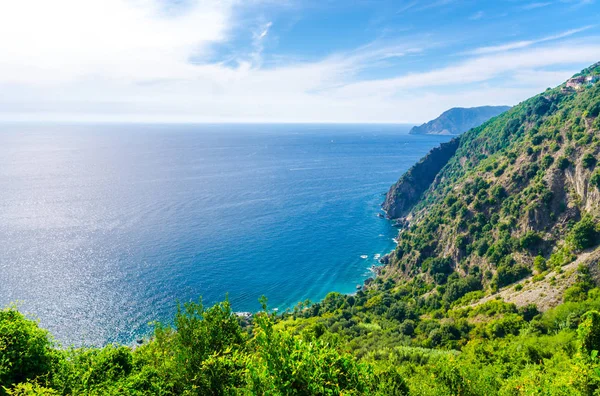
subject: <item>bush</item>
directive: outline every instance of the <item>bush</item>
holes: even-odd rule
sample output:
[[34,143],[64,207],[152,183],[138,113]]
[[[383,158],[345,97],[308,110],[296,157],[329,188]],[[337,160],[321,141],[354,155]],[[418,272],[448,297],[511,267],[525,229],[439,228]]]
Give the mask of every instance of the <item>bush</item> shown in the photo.
[[452,281],[447,284],[446,290],[444,294],[443,299],[448,302],[452,302],[457,300],[466,294],[470,292],[480,290],[482,289],[482,285],[479,279],[473,276],[469,275],[469,276]]
[[582,158],[582,162],[581,162],[583,167],[588,169],[592,169],[596,164],[596,158],[590,153],[586,153]]
[[225,301],[205,310],[201,302],[197,303],[186,303],[183,307],[179,306],[175,318],[174,348],[177,352],[174,357],[178,361],[183,380],[188,385],[222,391],[241,382],[242,367],[232,367],[228,362],[214,358],[226,351],[237,351],[242,345],[245,338],[236,315],[232,312],[229,302]]
[[582,316],[582,320],[577,330],[578,335],[582,352],[589,356],[591,352],[600,350],[600,313],[594,310],[588,312]]
[[584,301],[587,297],[587,289],[584,285],[580,284],[576,284],[565,290],[563,298],[564,302],[577,302]]
[[415,322],[412,320],[406,320],[400,324],[399,329],[400,333],[408,336],[412,336],[414,334],[415,326]]
[[592,175],[590,179],[590,185],[594,187],[599,190],[600,190],[600,170],[596,170]]
[[574,226],[569,235],[568,239],[572,247],[577,250],[583,250],[595,246],[598,242],[598,227],[592,216],[586,215]]
[[546,260],[541,256],[539,255],[534,258],[534,269],[539,273],[546,271],[547,267],[547,265]]
[[553,252],[549,259],[547,263],[550,268],[563,266],[572,262],[576,257],[567,246],[562,246],[562,247]]
[[406,315],[407,311],[406,308],[406,304],[403,302],[395,302],[390,308],[387,313],[387,317],[390,319],[396,320],[400,322],[404,321],[405,320],[407,316]]
[[266,304],[262,304],[265,311],[255,316],[255,335],[252,343],[256,353],[252,355],[249,367],[249,389],[252,394],[339,394],[352,393],[367,394],[371,388],[371,378],[366,366],[357,362],[349,355],[340,353],[318,340],[311,342],[304,342],[288,333],[275,330],[273,320],[266,310]]
[[557,163],[558,168],[563,171],[568,168],[571,164],[568,158],[562,156],[558,158]]
[[527,231],[521,238],[519,242],[520,243],[520,247],[525,250],[533,248],[540,244],[543,240],[539,233],[532,231]]
[[551,166],[554,161],[554,159],[551,155],[547,154],[542,159],[542,167],[546,169]]
[[50,369],[53,358],[53,353],[47,331],[39,328],[36,322],[26,319],[14,306],[0,311],[0,388],[34,379],[47,373]]
[[499,266],[497,273],[497,283],[499,287],[505,286],[515,282],[531,274],[531,270],[523,265],[521,264],[516,264],[511,266],[507,265]]
[[596,116],[600,115],[600,101],[593,103],[588,107],[587,112],[588,116],[593,117],[598,117]]

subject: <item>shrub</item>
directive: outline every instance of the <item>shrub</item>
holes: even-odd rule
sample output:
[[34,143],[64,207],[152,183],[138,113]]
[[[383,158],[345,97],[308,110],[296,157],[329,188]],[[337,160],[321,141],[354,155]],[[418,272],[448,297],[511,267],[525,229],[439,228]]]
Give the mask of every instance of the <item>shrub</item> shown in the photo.
[[586,153],[582,158],[582,162],[581,162],[583,167],[588,169],[592,169],[596,164],[596,158],[590,153]]
[[554,161],[554,159],[551,155],[547,154],[542,158],[542,167],[546,169],[551,166]]
[[593,350],[600,351],[600,313],[594,310],[586,313],[582,316],[582,320],[577,330],[578,335],[582,352],[589,356]]
[[527,250],[525,249],[530,249],[540,244],[543,240],[539,233],[532,231],[527,231],[521,238],[519,242],[522,249]]
[[596,116],[600,115],[600,101],[593,103],[588,107],[587,112],[588,116],[593,117],[598,117]]
[[538,272],[540,273],[546,270],[547,269],[547,265],[546,261],[543,256],[542,256],[539,255],[534,258],[534,269]]
[[590,179],[590,185],[594,187],[599,190],[600,190],[600,170],[596,170],[592,175]]
[[577,302],[585,300],[587,297],[587,291],[584,285],[576,284],[565,290],[563,298],[564,302]]
[[403,302],[395,302],[390,308],[387,313],[387,317],[390,319],[396,320],[400,322],[404,321],[406,318],[406,304]]
[[498,268],[497,275],[497,281],[499,288],[515,282],[531,274],[530,269],[521,264],[516,264],[511,266],[507,265],[503,265]]
[[455,301],[463,296],[468,293],[474,291],[481,290],[482,286],[480,280],[473,276],[469,275],[469,276],[452,281],[447,284],[446,290],[443,297],[445,301],[450,302]]
[[552,268],[555,267],[559,267],[571,263],[576,257],[567,246],[563,246],[555,251],[554,251],[547,262],[548,267]]
[[568,158],[562,156],[560,157],[559,157],[557,161],[557,165],[560,170],[564,170],[568,168],[571,164]]
[[412,336],[414,334],[415,326],[415,322],[412,320],[406,320],[400,324],[399,329],[400,333],[408,336]]
[[497,185],[493,187],[491,192],[492,196],[496,198],[501,199],[507,196],[507,195],[506,191],[503,186],[499,185]]
[[53,358],[53,354],[47,331],[39,328],[36,322],[26,319],[14,306],[0,311],[0,387],[9,387],[13,384],[21,383],[45,374],[49,371]]
[[275,330],[273,320],[266,310],[266,303],[263,302],[264,311],[255,316],[255,324],[253,344],[256,351],[248,366],[250,394],[343,394],[350,393],[367,394],[371,388],[371,378],[366,366],[357,362],[351,355],[339,353],[318,339],[312,342],[306,342],[288,333]]
[[583,250],[595,246],[598,241],[598,231],[596,223],[591,215],[586,215],[574,226],[569,235],[568,239],[572,247],[577,250]]

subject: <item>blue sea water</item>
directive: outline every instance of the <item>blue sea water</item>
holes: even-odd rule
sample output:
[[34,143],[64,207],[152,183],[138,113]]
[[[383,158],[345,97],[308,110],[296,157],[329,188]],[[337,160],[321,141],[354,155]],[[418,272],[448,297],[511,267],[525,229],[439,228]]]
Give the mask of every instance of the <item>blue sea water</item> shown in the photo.
[[387,125],[27,125],[0,125],[0,307],[17,301],[20,309],[38,318],[63,345],[100,345],[112,342],[129,343],[151,331],[150,321],[170,322],[177,301],[195,300],[201,295],[207,306],[224,299],[227,294],[236,311],[258,311],[258,297],[266,295],[271,308],[286,309],[305,299],[319,300],[331,291],[350,293],[369,276],[375,254],[384,254],[393,249],[396,232],[387,220],[377,217],[387,188],[428,150],[449,138],[407,135],[407,126]]

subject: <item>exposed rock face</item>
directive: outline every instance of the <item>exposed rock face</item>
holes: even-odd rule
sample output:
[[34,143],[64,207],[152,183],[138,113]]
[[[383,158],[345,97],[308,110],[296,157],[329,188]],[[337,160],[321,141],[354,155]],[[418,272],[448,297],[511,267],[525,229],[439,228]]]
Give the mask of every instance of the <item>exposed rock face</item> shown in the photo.
[[510,109],[510,106],[481,106],[483,107],[465,108],[453,108],[445,112],[437,118],[420,126],[415,126],[410,130],[409,134],[425,134],[448,135],[457,135],[467,131],[472,128],[479,126],[490,119]]
[[406,172],[390,189],[387,194],[383,207],[389,218],[394,219],[399,218],[406,215],[419,200],[424,192],[428,189],[440,171],[457,150],[459,143],[459,138],[455,138],[449,142],[443,143],[438,147],[433,149],[423,158]]
[[561,275],[555,271],[550,272],[541,280],[532,283],[531,276],[517,283],[523,287],[519,290],[515,289],[514,285],[507,286],[499,291],[483,298],[471,305],[474,306],[482,304],[499,298],[508,303],[513,303],[518,307],[524,307],[530,304],[535,304],[540,311],[545,311],[558,305],[564,302],[563,297],[565,290],[577,282],[578,273],[577,270],[580,266],[587,267],[593,281],[597,286],[600,282],[600,274],[598,266],[600,259],[600,248],[592,251],[586,252],[581,254],[578,259],[562,268]]

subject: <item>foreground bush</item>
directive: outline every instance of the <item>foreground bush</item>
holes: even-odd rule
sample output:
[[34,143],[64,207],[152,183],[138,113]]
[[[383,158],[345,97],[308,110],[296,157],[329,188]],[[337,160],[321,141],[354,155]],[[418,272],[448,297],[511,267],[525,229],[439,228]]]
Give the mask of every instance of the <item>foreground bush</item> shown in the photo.
[[305,339],[275,327],[274,318],[266,309],[255,317],[253,336],[246,333],[226,300],[206,310],[201,303],[189,303],[178,309],[173,327],[157,325],[153,338],[138,348],[111,345],[101,348],[55,349],[49,340],[47,332],[39,328],[36,322],[27,319],[12,306],[0,312],[0,362],[1,394],[22,395],[62,394],[67,395],[216,395],[242,394],[295,395],[321,395],[358,394],[403,395],[408,389],[402,377],[395,370],[374,372],[371,365],[359,362],[349,354],[341,352],[326,342],[315,338]]

